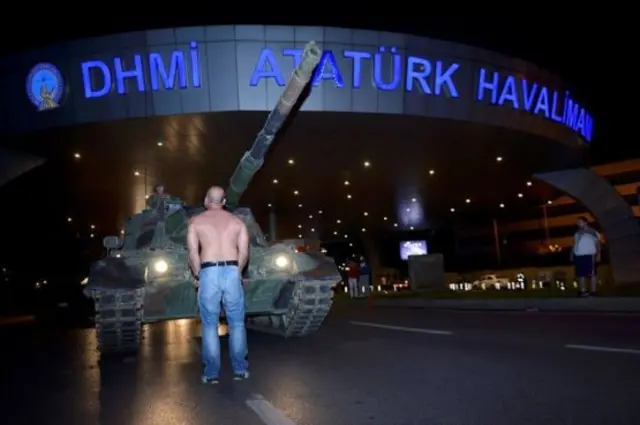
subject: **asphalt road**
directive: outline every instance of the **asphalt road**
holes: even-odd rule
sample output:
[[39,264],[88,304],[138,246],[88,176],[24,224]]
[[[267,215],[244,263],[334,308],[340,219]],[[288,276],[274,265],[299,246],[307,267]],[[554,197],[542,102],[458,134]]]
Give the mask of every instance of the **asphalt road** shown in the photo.
[[249,333],[251,378],[244,382],[232,382],[227,358],[221,384],[214,388],[201,385],[199,324],[188,320],[154,324],[146,328],[146,337],[139,355],[98,362],[92,330],[24,325],[0,328],[2,343],[0,370],[4,396],[1,400],[0,423],[8,425],[64,424],[171,425],[211,424],[248,425],[469,425],[640,424],[640,316],[526,313],[442,312],[380,308],[369,310],[364,305],[339,302],[321,331],[310,338],[288,341],[266,335]]

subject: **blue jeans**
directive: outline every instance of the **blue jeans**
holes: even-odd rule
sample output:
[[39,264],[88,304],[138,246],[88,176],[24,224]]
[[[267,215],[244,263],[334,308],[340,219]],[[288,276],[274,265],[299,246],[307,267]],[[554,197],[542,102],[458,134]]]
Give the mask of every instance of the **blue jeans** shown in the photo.
[[218,330],[221,300],[224,307],[230,333],[230,354],[233,371],[236,375],[248,371],[248,350],[245,325],[245,315],[244,292],[242,285],[240,270],[237,266],[217,266],[201,269],[199,276],[199,282],[198,301],[202,325],[202,353],[204,368],[204,377],[211,378],[218,378],[221,360],[220,345]]

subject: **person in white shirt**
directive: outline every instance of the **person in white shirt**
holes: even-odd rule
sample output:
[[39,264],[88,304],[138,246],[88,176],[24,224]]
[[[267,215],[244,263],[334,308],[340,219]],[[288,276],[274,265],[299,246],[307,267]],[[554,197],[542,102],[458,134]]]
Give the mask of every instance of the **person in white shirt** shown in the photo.
[[[574,236],[574,245],[570,255],[575,267],[575,276],[579,279],[580,291],[581,296],[595,295],[597,287],[597,274],[596,267],[601,257],[601,247],[600,234],[594,229],[589,226],[588,221],[586,217],[579,217],[577,222],[578,230]],[[591,291],[587,293],[586,278],[590,278],[590,287]]]

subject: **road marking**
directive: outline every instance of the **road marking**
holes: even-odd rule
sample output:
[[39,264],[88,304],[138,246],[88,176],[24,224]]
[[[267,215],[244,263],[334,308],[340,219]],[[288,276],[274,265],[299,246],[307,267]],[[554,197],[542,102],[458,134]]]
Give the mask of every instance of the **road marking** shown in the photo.
[[350,324],[358,326],[363,326],[372,327],[391,330],[395,330],[409,332],[429,334],[446,335],[451,335],[454,333],[450,331],[441,330],[418,328],[408,327],[387,325],[367,322],[354,321],[350,321]]
[[296,425],[296,423],[288,417],[279,409],[274,406],[261,395],[259,394],[252,394],[249,399],[246,400],[246,405],[256,413],[265,424],[270,425]]
[[576,349],[586,350],[593,351],[610,352],[621,353],[636,354],[640,354],[640,350],[609,347],[594,346],[586,345],[574,345],[568,344],[570,345],[565,345],[565,348]]

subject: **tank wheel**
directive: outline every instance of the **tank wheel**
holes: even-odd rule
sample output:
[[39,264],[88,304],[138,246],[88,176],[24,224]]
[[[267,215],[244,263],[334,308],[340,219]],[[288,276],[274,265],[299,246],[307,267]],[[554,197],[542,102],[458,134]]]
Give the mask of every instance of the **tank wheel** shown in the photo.
[[90,292],[95,305],[95,326],[97,345],[101,354],[131,353],[138,350],[141,342],[142,330],[144,287],[135,289],[95,289]]
[[296,282],[287,311],[284,315],[256,317],[249,320],[247,327],[257,331],[276,334],[286,338],[307,336],[319,329],[330,310],[333,296],[332,285],[336,282],[324,280],[310,281],[306,279]]

